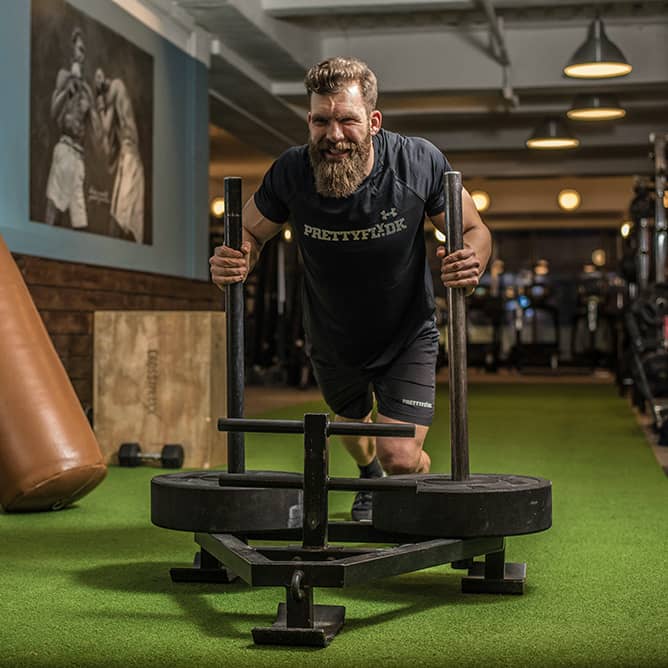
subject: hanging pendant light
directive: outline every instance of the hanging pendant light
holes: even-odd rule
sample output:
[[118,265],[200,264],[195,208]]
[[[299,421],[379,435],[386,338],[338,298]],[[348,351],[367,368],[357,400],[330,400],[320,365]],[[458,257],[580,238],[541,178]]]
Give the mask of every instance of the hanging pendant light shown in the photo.
[[602,20],[597,16],[590,25],[587,38],[563,69],[564,75],[575,78],[607,78],[623,76],[631,72],[632,68],[618,47],[610,41],[605,32]]
[[604,94],[583,94],[576,96],[571,107],[567,112],[568,118],[575,120],[609,120],[622,118],[626,115],[626,111],[622,108],[617,99],[614,95]]
[[526,142],[527,147],[533,149],[565,149],[576,148],[580,144],[579,140],[571,134],[566,125],[561,118],[557,117],[548,118],[538,126]]

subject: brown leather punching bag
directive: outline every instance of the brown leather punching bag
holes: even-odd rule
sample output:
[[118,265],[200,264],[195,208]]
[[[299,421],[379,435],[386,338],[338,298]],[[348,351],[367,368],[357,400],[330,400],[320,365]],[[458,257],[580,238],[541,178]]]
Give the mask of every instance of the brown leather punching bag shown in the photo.
[[20,273],[2,237],[0,237],[0,504],[7,511],[31,511],[63,508],[91,491],[105,476],[106,468],[101,452],[78,399]]

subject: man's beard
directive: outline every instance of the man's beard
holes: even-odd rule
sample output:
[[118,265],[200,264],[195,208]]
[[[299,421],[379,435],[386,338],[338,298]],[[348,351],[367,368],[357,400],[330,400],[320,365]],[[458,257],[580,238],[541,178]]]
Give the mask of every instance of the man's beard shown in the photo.
[[[310,161],[314,173],[316,189],[319,194],[326,197],[342,198],[350,196],[358,187],[367,176],[366,171],[372,143],[371,135],[369,131],[366,136],[360,143],[350,142],[339,142],[334,144],[325,139],[315,144],[309,137],[308,148]],[[331,148],[338,151],[350,150],[348,156],[341,161],[327,160],[320,152]]]

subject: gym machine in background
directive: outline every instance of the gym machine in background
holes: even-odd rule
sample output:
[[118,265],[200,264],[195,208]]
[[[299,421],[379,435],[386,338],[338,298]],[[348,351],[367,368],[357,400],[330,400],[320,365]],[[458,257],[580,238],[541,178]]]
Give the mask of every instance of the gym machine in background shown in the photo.
[[500,363],[501,353],[501,335],[503,316],[503,300],[493,282],[491,285],[478,285],[467,301],[468,344],[467,351],[469,366],[482,368],[488,372],[497,372]]
[[[666,262],[668,258],[668,232],[665,205],[666,165],[666,135],[652,135],[650,139],[654,166],[653,193],[650,184],[642,182],[637,184],[630,210],[636,230],[636,255],[635,274],[629,282],[627,307],[624,318],[627,345],[621,356],[627,375],[619,377],[621,389],[630,384],[632,388],[632,401],[642,412],[648,407],[661,445],[668,445],[668,285],[666,281]],[[651,235],[652,218],[654,227],[653,244]]]
[[559,310],[551,300],[551,291],[550,286],[544,283],[532,283],[526,287],[523,294],[518,295],[516,308],[514,313],[515,343],[510,354],[513,365],[517,370],[524,371],[539,368],[557,369],[559,365],[560,345],[559,324]]
[[246,289],[247,322],[246,333],[246,357],[247,369],[246,382],[250,385],[281,386],[289,385],[305,389],[314,384],[313,376],[302,321],[302,299],[303,267],[301,257],[293,238],[292,228],[288,222],[279,233],[266,244],[255,269],[247,280]]
[[621,304],[617,298],[620,293],[621,282],[616,276],[612,278],[600,269],[581,274],[577,284],[577,305],[571,328],[571,363],[593,371],[598,368],[614,368],[616,360],[616,351],[618,331],[617,324]]

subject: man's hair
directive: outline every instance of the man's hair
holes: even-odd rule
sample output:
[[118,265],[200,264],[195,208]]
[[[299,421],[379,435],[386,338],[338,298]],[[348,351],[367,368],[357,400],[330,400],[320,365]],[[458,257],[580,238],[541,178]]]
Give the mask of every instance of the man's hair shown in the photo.
[[360,88],[361,96],[369,113],[376,108],[377,96],[377,78],[367,64],[355,58],[333,57],[312,66],[306,74],[304,81],[309,101],[313,93],[321,95],[329,95],[341,92],[346,86],[357,84]]

